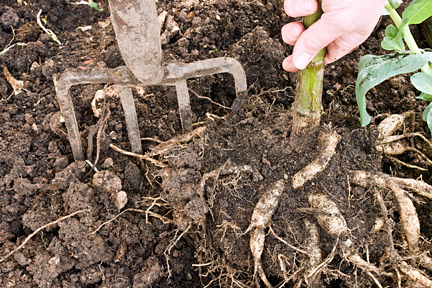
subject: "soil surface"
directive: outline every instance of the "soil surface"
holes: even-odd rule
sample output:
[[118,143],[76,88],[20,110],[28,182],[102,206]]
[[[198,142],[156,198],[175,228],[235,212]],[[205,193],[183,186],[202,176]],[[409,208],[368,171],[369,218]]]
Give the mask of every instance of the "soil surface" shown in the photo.
[[[164,62],[190,62],[223,56],[236,58],[245,68],[249,90],[240,114],[233,118],[231,108],[236,96],[232,77],[222,74],[188,80],[195,134],[182,135],[175,88],[166,85],[133,89],[144,152],[154,152],[153,161],[123,154],[110,148],[110,143],[130,152],[124,114],[115,91],[101,103],[102,116],[96,119],[90,105],[97,90],[113,88],[108,84],[79,85],[70,89],[87,158],[96,169],[83,161],[74,161],[64,125],[61,121],[53,78],[68,69],[100,67],[114,68],[123,65],[110,21],[107,1],[97,1],[102,11],[64,1],[52,0],[29,1],[2,0],[0,7],[0,51],[17,43],[0,57],[0,108],[0,258],[17,247],[32,233],[37,232],[22,248],[0,263],[0,287],[255,287],[261,283],[254,271],[254,261],[249,246],[250,234],[246,233],[255,205],[263,194],[278,180],[285,179],[289,183],[294,174],[317,158],[322,148],[319,138],[310,140],[301,152],[289,144],[291,116],[290,107],[294,99],[296,75],[282,71],[281,62],[293,49],[281,41],[280,28],[291,20],[283,13],[283,1],[273,0],[239,1],[158,0],[158,14],[168,13],[162,29]],[[350,182],[350,171],[360,170],[422,180],[432,185],[432,166],[413,151],[390,157],[380,154],[375,147],[377,136],[376,125],[388,115],[413,111],[415,116],[400,131],[418,132],[429,137],[429,131],[420,116],[427,103],[416,99],[416,92],[409,82],[409,75],[397,76],[368,92],[368,110],[375,119],[366,129],[360,127],[354,91],[358,60],[365,54],[385,54],[379,45],[389,20],[383,19],[367,41],[343,59],[326,67],[323,98],[322,133],[336,132],[342,137],[327,168],[299,189],[286,185],[266,233],[262,262],[265,273],[274,286],[295,287],[308,260],[306,244],[311,238],[307,223],[315,223],[314,211],[308,205],[308,194],[325,193],[338,206],[345,219],[358,254],[388,272],[393,268],[385,261],[389,239],[386,229],[373,230],[382,213],[374,195],[377,189],[362,188]],[[319,228],[319,247],[324,258],[332,255],[314,287],[377,287],[376,280],[384,287],[398,287],[398,279],[385,274],[372,277],[333,251],[339,240]],[[414,202],[421,225],[420,251],[429,251],[432,237],[432,212],[430,199],[415,197]],[[396,201],[389,190],[381,190],[392,220],[395,245],[401,255],[408,256]],[[39,11],[43,25],[54,32],[61,44],[55,42],[36,22]],[[432,157],[432,150],[421,141],[414,145],[428,157]],[[80,210],[84,211],[40,230],[42,226]],[[418,28],[412,27],[421,46],[426,43]],[[21,82],[21,90],[12,87],[10,75]],[[402,287],[414,287],[407,279],[402,278]]]

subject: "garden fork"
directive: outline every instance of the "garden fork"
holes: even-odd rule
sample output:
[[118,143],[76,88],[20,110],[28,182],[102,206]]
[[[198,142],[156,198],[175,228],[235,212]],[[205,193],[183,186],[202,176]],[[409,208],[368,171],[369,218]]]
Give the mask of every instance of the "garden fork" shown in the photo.
[[176,87],[179,113],[183,132],[189,132],[192,128],[192,120],[189,94],[186,79],[221,73],[230,73],[234,79],[235,89],[237,97],[233,105],[233,110],[247,94],[246,76],[243,68],[239,62],[233,58],[223,57],[187,63],[172,63],[162,66],[162,52],[160,38],[160,30],[158,22],[155,0],[109,0],[111,19],[119,49],[126,66],[121,66],[113,69],[103,68],[94,68],[86,71],[77,69],[65,71],[59,78],[55,78],[56,93],[61,112],[64,118],[73,155],[75,160],[84,160],[83,149],[73,105],[69,90],[73,85],[96,83],[112,83],[118,85],[121,103],[125,114],[125,120],[132,151],[136,153],[143,153],[134,101],[131,88],[139,86],[160,85],[171,85]]

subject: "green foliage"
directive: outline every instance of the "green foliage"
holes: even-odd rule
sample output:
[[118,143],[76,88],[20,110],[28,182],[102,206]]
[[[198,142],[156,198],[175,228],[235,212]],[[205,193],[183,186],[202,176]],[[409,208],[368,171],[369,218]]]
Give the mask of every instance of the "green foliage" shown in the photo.
[[430,94],[422,93],[416,98],[427,101],[432,101],[432,95]]
[[43,243],[44,247],[44,248],[48,248],[49,244],[50,243],[48,238],[46,237],[45,236],[43,232],[41,232],[41,239]]
[[[382,48],[386,50],[395,51],[396,53],[380,56],[369,55],[363,56],[359,63],[359,69],[356,85],[356,98],[360,113],[361,125],[365,126],[369,124],[371,119],[366,110],[366,94],[369,90],[387,79],[396,75],[421,71],[412,75],[410,79],[414,87],[422,93],[418,98],[427,101],[432,101],[432,70],[430,65],[432,62],[432,52],[427,52],[419,49],[409,29],[409,25],[414,24],[419,24],[426,20],[432,16],[432,0],[414,0],[404,11],[401,18],[397,13],[395,9],[402,3],[398,0],[389,0],[386,7],[395,25],[390,25],[386,28],[385,35],[386,35],[381,44]],[[427,122],[432,134],[432,104],[428,105],[423,114],[423,120]],[[408,52],[404,49],[409,48]]]
[[393,9],[397,9],[403,2],[402,0],[389,0],[389,2]]
[[99,7],[97,3],[93,1],[90,1],[89,3],[89,7],[93,9],[94,9],[99,12],[103,11],[103,9]]
[[432,95],[432,78],[427,74],[423,72],[419,72],[413,75],[412,75],[410,79],[414,87],[422,93]]
[[406,26],[412,24],[419,24],[423,22],[428,18],[432,16],[432,0],[415,0],[406,8],[402,14],[402,22],[399,28],[401,30]]
[[69,4],[74,5],[86,5],[90,7],[90,8],[95,10],[99,12],[103,11],[103,7],[102,9],[96,2],[92,0],[88,1],[82,0],[78,2],[74,2],[67,0],[66,0]]
[[429,103],[429,104],[426,108],[423,113],[423,119],[427,124],[431,132],[432,130],[432,103]]
[[396,51],[399,53],[404,53],[405,49],[405,45],[402,38],[398,28],[393,25],[390,24],[390,25],[386,27],[385,33],[385,37],[381,43],[381,47],[386,50],[392,51]]
[[[401,0],[388,0],[388,3],[392,9],[396,9],[404,2]],[[385,8],[382,14],[383,15],[388,15],[390,14],[388,10],[386,9]]]
[[359,72],[356,84],[356,93],[357,103],[360,111],[361,125],[365,126],[369,124],[371,119],[366,110],[366,102],[365,95],[369,90],[389,78],[397,75],[416,71],[424,66],[429,60],[428,54],[432,54],[432,52],[425,54],[393,54],[380,56],[368,55],[362,57],[359,63]]
[[400,39],[404,36],[404,33],[410,33],[409,29],[409,25],[414,24],[419,24],[423,22],[432,16],[432,0],[415,0],[402,12],[402,19],[396,39]]

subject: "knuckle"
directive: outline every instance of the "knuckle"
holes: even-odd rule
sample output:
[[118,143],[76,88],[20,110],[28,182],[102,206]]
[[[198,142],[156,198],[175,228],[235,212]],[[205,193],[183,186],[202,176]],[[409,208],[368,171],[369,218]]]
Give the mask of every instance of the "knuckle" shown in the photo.
[[295,5],[295,1],[293,0],[285,0],[284,3],[284,9],[287,15],[293,17],[298,17],[302,15],[299,15],[299,11],[296,10],[297,5]]
[[321,49],[326,46],[321,40],[321,39],[314,37],[310,37],[312,38],[305,39],[304,42],[304,46],[307,51],[316,51]]
[[351,26],[347,24],[347,15],[346,15],[342,13],[333,13],[329,14],[323,14],[323,18],[328,24],[328,28],[341,34],[341,35],[346,33],[349,32]]

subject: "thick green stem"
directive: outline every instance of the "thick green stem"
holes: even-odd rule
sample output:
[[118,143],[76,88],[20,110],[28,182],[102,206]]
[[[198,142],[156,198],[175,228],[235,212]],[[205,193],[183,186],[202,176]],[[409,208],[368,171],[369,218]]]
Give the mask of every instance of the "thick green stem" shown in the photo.
[[[291,143],[302,140],[295,138],[302,138],[300,134],[308,134],[314,128],[319,125],[322,111],[322,95],[323,87],[324,65],[324,58],[326,53],[326,49],[322,49],[305,69],[299,71],[297,79],[295,100],[292,107],[292,111],[293,119],[291,131]],[[305,28],[307,28],[317,21],[322,15],[323,12],[320,7],[315,14],[305,17],[303,21]],[[317,2],[321,5],[321,1]]]
[[[421,54],[422,52],[420,48],[418,46],[410,30],[408,25],[404,27],[402,32],[403,38],[411,53],[416,54]],[[399,28],[402,22],[402,20],[400,16],[390,3],[387,3],[385,6],[386,10],[390,13],[390,17],[396,26],[398,28]],[[421,68],[422,72],[426,73],[432,76],[432,70],[429,64],[427,64]]]

